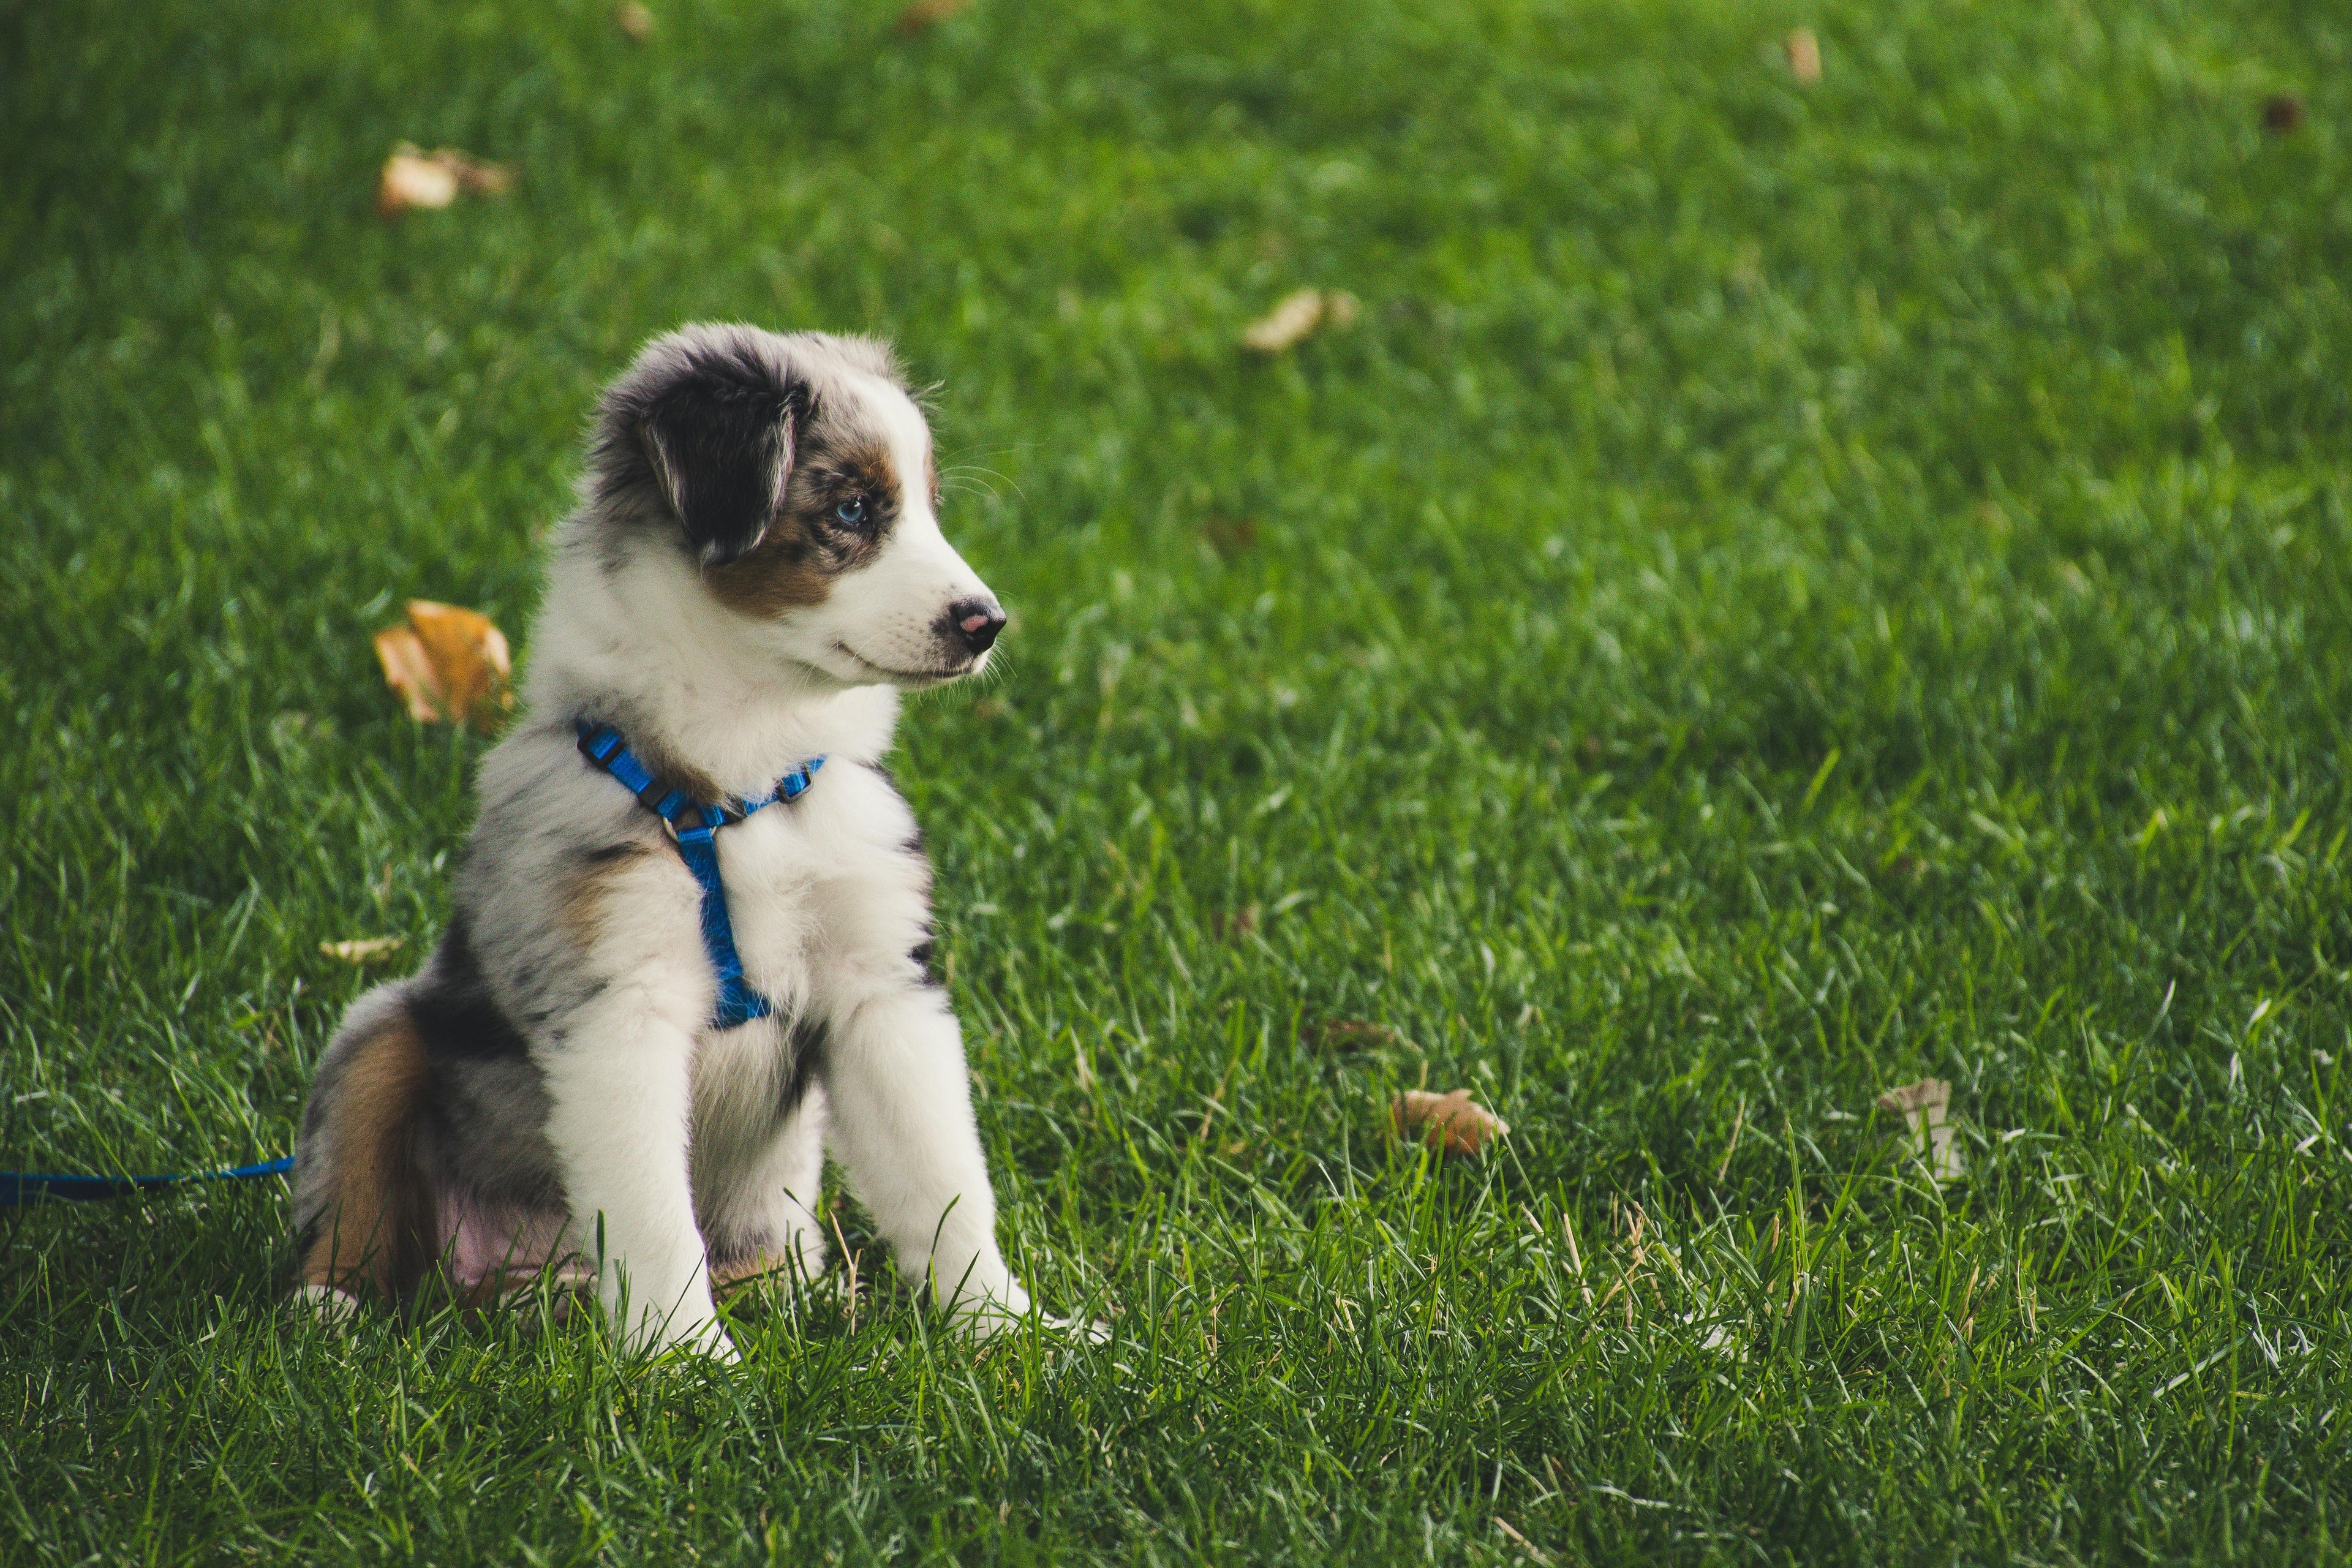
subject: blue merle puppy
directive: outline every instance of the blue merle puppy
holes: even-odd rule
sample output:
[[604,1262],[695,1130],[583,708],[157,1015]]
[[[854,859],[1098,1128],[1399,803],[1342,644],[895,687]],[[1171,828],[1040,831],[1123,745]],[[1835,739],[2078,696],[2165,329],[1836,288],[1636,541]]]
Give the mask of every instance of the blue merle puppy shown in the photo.
[[[912,815],[882,767],[904,692],[979,673],[1006,620],[997,600],[941,534],[931,436],[887,348],[866,339],[701,324],[655,340],[603,395],[576,507],[554,533],[547,593],[530,637],[524,713],[480,766],[478,813],[446,932],[421,973],[372,990],[352,1007],[320,1063],[296,1155],[300,1294],[327,1313],[347,1314],[362,1291],[397,1303],[437,1278],[469,1300],[489,1300],[552,1270],[596,1290],[615,1329],[633,1345],[734,1353],[713,1309],[713,1285],[773,1268],[816,1273],[824,1251],[813,1213],[825,1150],[833,1151],[908,1275],[966,1323],[986,1331],[1028,1311],[1029,1297],[1001,1255],[959,1026],[929,970],[929,872]],[[730,983],[708,925],[713,900],[684,847],[706,820],[740,981]],[[643,792],[593,753],[622,745],[653,783]],[[781,778],[806,786],[769,805]]]

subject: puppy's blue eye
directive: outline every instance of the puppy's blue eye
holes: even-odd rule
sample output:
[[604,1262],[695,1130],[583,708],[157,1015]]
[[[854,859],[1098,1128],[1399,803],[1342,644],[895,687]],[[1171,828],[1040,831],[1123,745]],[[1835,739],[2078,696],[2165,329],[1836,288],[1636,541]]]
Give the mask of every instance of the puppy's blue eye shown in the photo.
[[836,518],[845,525],[856,527],[864,524],[867,516],[866,502],[863,497],[853,497],[839,503],[835,510]]

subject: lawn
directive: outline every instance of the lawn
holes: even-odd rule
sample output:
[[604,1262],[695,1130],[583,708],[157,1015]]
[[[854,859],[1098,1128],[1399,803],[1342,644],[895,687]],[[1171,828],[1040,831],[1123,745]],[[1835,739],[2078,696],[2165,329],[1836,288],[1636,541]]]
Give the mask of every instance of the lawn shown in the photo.
[[[5,0],[0,24],[0,1167],[122,1172],[218,1166],[288,1151],[310,1063],[370,975],[319,944],[437,931],[482,739],[411,721],[383,688],[368,640],[412,595],[478,605],[522,637],[593,391],[648,334],[694,317],[886,332],[936,392],[951,533],[1014,612],[1001,680],[913,703],[899,763],[940,865],[943,959],[966,1028],[1008,1247],[1048,1304],[1110,1321],[1107,1344],[958,1342],[916,1309],[836,1194],[858,1275],[736,1300],[737,1368],[628,1362],[585,1322],[373,1319],[346,1338],[289,1318],[287,1199],[277,1182],[0,1215],[0,1560],[65,1563],[2342,1563],[2352,1557],[2352,12],[2315,0],[1213,0],[987,1],[910,37],[888,0],[661,0],[642,43],[598,0],[489,4]],[[515,190],[387,223],[373,210],[376,169],[403,139],[511,163]],[[1389,1135],[1388,1104],[1408,1088],[1469,1089],[1514,1129],[1483,1157],[1441,1161]],[[1933,1180],[1874,1097],[1927,1076],[1949,1079],[1964,1176]],[[1267,358],[1238,339],[1286,292],[1346,289],[1361,317]],[[1792,74],[1783,39],[1818,33],[1820,80]]]

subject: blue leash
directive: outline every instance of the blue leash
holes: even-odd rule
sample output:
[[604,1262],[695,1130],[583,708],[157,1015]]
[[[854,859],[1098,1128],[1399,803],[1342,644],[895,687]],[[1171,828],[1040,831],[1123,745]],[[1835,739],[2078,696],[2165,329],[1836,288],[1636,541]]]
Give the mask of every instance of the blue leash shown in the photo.
[[160,1190],[188,1182],[250,1180],[289,1173],[294,1162],[289,1156],[260,1163],[212,1172],[116,1177],[0,1172],[0,1208],[27,1205],[47,1200],[92,1201],[130,1194],[135,1192]]
[[[712,1025],[723,1030],[771,1014],[771,1003],[746,982],[734,940],[715,847],[716,831],[780,800],[791,802],[805,792],[825,759],[819,755],[782,776],[767,795],[732,805],[703,806],[652,773],[613,729],[581,720],[576,723],[582,753],[628,788],[672,828],[678,851],[701,888],[701,932],[719,985]],[[0,1172],[0,1209],[52,1200],[93,1201],[193,1182],[249,1180],[290,1173],[294,1161],[290,1157],[219,1171],[120,1177]]]
[[582,754],[628,789],[671,828],[677,848],[701,889],[700,921],[704,944],[719,984],[711,1026],[727,1030],[772,1013],[771,1003],[746,982],[732,930],[715,843],[717,831],[781,800],[790,803],[806,791],[826,759],[820,754],[783,775],[763,797],[740,799],[739,805],[702,805],[651,772],[612,727],[580,719],[575,721]]

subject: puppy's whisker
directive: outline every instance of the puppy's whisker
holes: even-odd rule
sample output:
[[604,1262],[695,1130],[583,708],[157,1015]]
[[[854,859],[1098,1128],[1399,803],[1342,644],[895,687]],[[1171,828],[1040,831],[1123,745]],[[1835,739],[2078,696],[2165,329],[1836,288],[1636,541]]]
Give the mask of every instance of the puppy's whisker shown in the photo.
[[[950,470],[958,479],[983,483],[992,480],[1008,488],[1018,497],[1026,500],[1025,493],[1017,481],[998,470],[977,465],[960,465]],[[986,492],[993,497],[998,493],[992,484]]]

